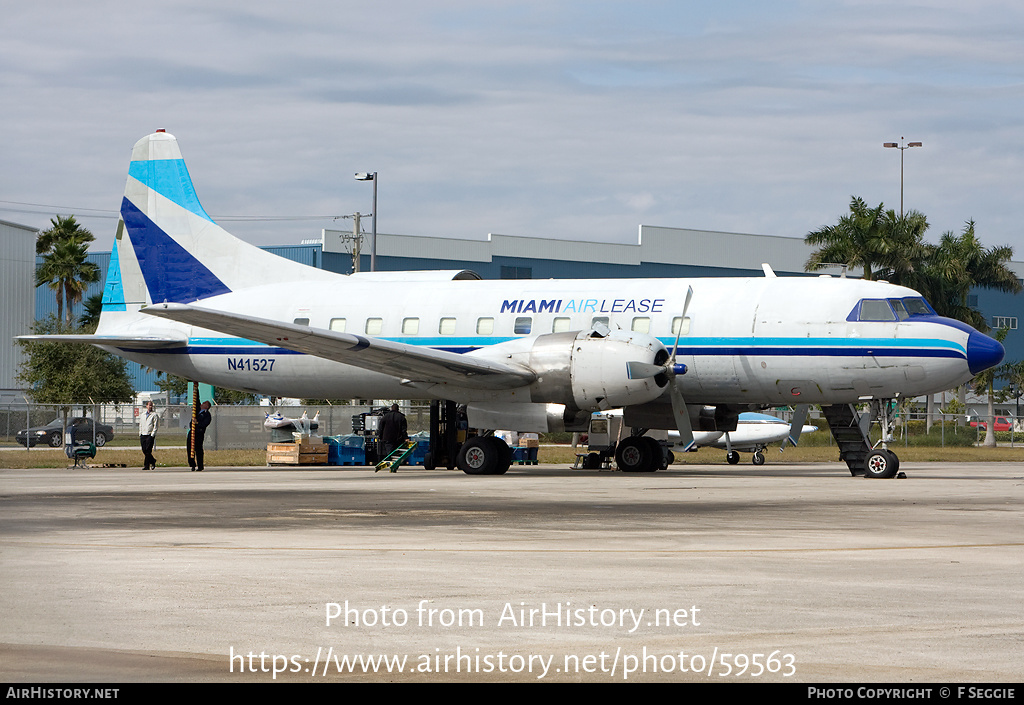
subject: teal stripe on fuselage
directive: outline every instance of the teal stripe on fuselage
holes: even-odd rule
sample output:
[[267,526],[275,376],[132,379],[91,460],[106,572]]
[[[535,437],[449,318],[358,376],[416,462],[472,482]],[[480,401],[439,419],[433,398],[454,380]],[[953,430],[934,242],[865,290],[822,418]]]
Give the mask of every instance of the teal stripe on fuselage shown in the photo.
[[[944,339],[856,338],[849,339],[748,337],[722,338],[682,338],[679,342],[679,355],[788,355],[801,356],[814,355],[837,356],[882,355],[890,354],[902,357],[911,356],[917,351],[923,356],[934,357],[937,351],[949,357],[967,357],[964,345]],[[415,346],[462,352],[500,344],[515,339],[511,337],[382,337],[381,339]],[[190,338],[188,346],[189,350],[198,354],[223,354],[224,347],[235,349],[241,354],[250,350],[255,354],[280,347],[237,338]],[[676,339],[672,338],[658,338],[670,350]]]

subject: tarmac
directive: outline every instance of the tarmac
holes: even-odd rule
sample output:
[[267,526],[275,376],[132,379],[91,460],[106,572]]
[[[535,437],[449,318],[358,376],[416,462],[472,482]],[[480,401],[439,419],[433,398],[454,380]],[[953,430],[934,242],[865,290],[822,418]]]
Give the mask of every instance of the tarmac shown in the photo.
[[903,463],[906,480],[853,479],[841,463],[784,465],[770,457],[766,466],[680,465],[652,474],[570,470],[562,466],[514,466],[505,477],[470,477],[457,472],[403,468],[394,475],[363,468],[209,468],[201,474],[180,469],[2,470],[0,474],[0,677],[4,682],[451,682],[842,682],[931,683],[1020,682],[1024,677],[1024,463]]

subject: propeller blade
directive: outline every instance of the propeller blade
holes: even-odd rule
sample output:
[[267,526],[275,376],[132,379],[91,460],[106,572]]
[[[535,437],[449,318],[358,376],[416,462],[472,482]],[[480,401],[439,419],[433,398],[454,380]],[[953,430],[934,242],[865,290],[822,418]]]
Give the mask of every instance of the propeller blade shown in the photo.
[[627,362],[627,375],[630,380],[650,378],[665,372],[665,367],[662,365],[658,365],[636,361]]
[[794,407],[794,413],[791,424],[790,432],[788,437],[783,443],[781,448],[784,448],[787,442],[793,446],[797,446],[809,408],[809,404],[799,404]]
[[670,383],[670,395],[674,420],[680,435],[680,441],[683,445],[683,452],[689,451],[695,445],[691,423],[685,402],[682,394],[674,379]]

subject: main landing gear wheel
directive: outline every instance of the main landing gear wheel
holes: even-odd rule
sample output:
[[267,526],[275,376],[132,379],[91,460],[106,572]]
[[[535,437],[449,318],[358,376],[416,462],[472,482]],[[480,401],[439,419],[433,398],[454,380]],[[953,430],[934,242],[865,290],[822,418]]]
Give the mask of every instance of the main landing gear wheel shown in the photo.
[[884,450],[876,450],[869,453],[865,460],[865,477],[885,479],[892,478],[896,476],[898,469],[898,459],[892,451]]
[[755,451],[752,457],[752,463],[757,466],[762,466],[765,462],[765,457],[761,451]]
[[646,437],[633,436],[622,440],[617,446],[615,453],[616,462],[620,470],[624,472],[652,472],[656,470],[659,463],[652,450],[652,445],[647,441],[652,440]]
[[740,460],[740,456],[738,452],[733,450],[727,453],[727,461],[730,465],[734,465],[738,464]]
[[464,444],[459,452],[457,462],[459,469],[470,475],[497,475],[506,473],[511,463],[511,450],[503,440],[492,437],[477,437],[471,439]]

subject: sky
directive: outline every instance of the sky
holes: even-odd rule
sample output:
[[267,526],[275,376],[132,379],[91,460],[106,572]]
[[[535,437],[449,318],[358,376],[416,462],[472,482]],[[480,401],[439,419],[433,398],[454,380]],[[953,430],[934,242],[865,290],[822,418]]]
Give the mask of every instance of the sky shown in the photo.
[[927,214],[931,241],[973,219],[983,245],[1012,245],[1015,260],[1024,260],[1024,233],[1020,216],[1024,166],[1024,3],[994,0],[701,2],[513,0],[220,2],[172,0],[156,3],[44,0],[38,3],[5,3],[0,29],[0,83],[6,108],[0,112],[0,219],[45,228],[55,213],[73,214],[98,237],[92,249],[109,250],[134,142],[161,127],[177,137],[203,207],[228,230],[254,244],[294,244],[352,224],[335,216],[372,211],[372,186],[352,178],[355,172],[378,171],[378,231],[483,240],[488,233],[635,244],[639,224],[798,237],[838,220],[854,197],[900,209],[900,152],[882,142],[921,141],[924,147],[904,151],[905,207]]

